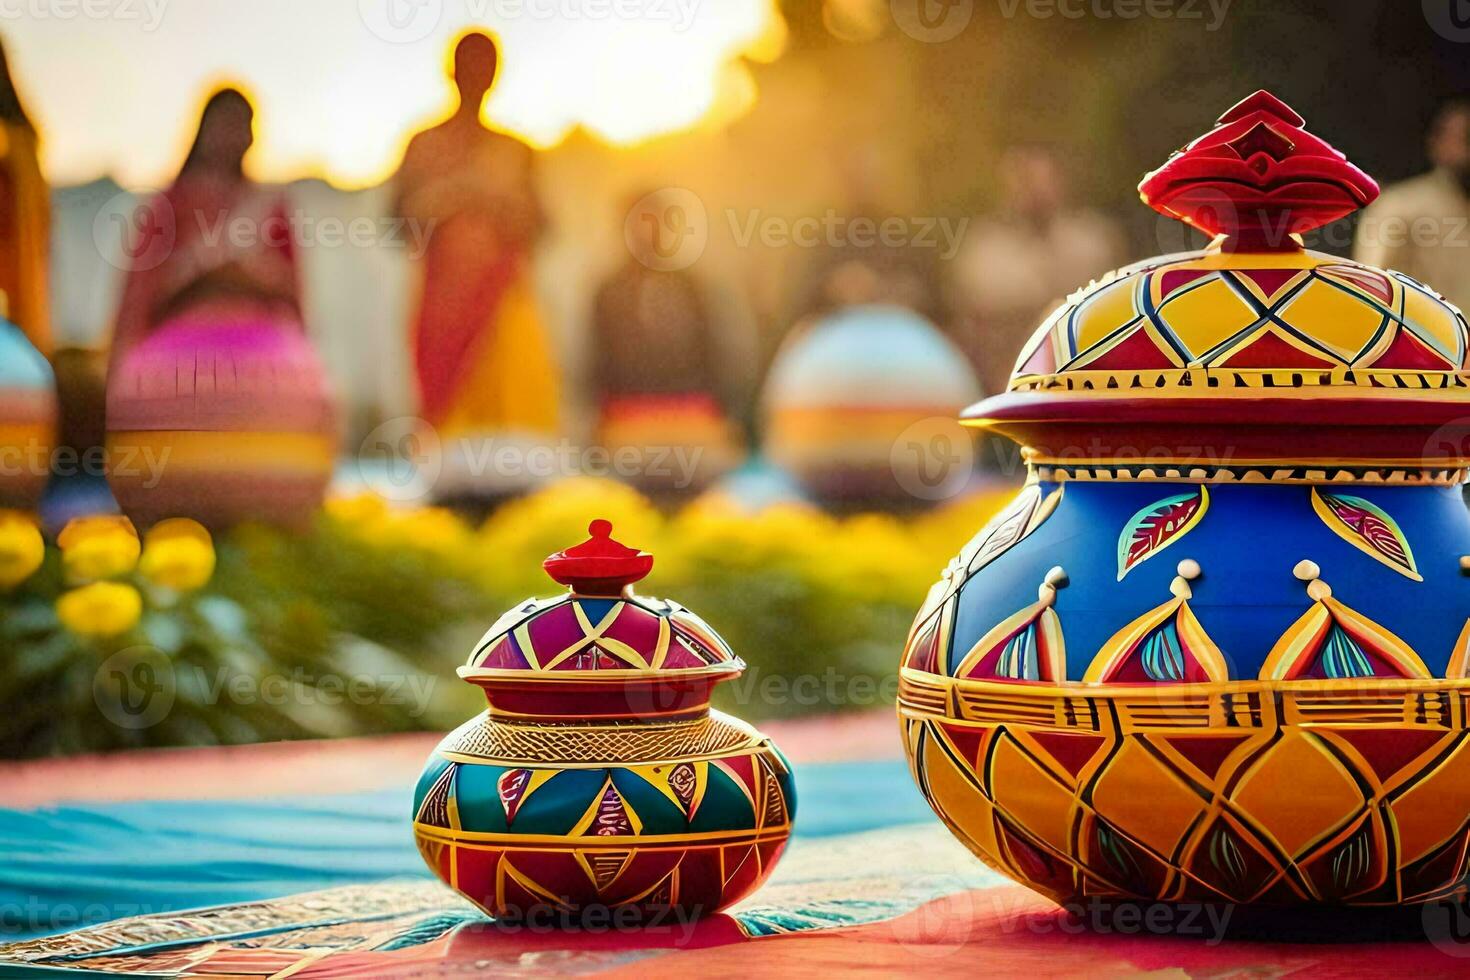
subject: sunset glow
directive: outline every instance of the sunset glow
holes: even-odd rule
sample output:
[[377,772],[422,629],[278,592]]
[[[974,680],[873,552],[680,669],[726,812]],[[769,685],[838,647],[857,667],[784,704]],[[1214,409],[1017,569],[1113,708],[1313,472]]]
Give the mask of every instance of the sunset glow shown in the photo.
[[697,125],[709,116],[727,120],[754,100],[754,86],[738,57],[769,58],[780,48],[781,25],[768,0],[254,0],[120,0],[72,10],[56,3],[0,12],[0,27],[18,84],[44,139],[44,164],[52,182],[79,182],[110,173],[126,185],[153,185],[169,179],[187,145],[205,92],[224,81],[245,86],[257,102],[257,145],[249,161],[254,176],[268,181],[320,175],[345,186],[371,185],[392,172],[408,134],[443,113],[451,103],[444,73],[447,48],[461,31],[476,25],[499,35],[503,46],[501,78],[485,109],[490,120],[542,147],[553,145],[579,124],[606,142],[626,144]]

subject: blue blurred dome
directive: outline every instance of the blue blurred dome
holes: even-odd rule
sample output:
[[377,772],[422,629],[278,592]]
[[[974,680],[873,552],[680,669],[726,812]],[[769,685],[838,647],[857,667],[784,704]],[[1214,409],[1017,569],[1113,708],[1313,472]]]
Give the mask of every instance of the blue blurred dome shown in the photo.
[[19,328],[7,321],[0,320],[0,387],[15,389],[50,389],[54,384],[54,376],[50,365]]
[[913,311],[897,306],[876,305],[847,308],[825,316],[791,338],[783,347],[772,368],[765,392],[771,408],[813,407],[833,404],[883,406],[935,405],[958,410],[980,396],[979,384],[966,357],[935,325]]

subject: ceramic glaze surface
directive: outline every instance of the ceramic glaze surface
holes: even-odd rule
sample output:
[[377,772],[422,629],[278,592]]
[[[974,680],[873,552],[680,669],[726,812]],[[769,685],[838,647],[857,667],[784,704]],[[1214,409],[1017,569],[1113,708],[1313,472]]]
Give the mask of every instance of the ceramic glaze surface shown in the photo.
[[961,550],[920,609],[903,658],[899,711],[914,776],[939,816],[985,862],[1057,900],[1089,896],[1266,904],[1399,904],[1429,901],[1462,889],[1470,830],[1470,580],[1470,519],[1460,494],[1467,464],[1466,320],[1430,287],[1398,274],[1306,251],[1295,236],[1371,201],[1377,188],[1269,94],[1256,93],[1140,185],[1154,207],[1219,235],[1205,252],[1144,261],[1081,290],[1047,319],[1021,355],[1008,392],[968,409],[966,420],[1019,441],[1031,473],[1026,488]]
[[525,602],[501,618],[475,648],[459,676],[483,688],[490,708],[446,737],[424,770],[415,794],[414,832],[420,851],[436,874],[490,914],[503,919],[570,922],[605,909],[620,909],[641,922],[709,914],[748,895],[767,877],[785,846],[796,807],[789,766],[771,742],[748,725],[708,708],[713,685],[737,676],[745,666],[708,624],[676,603],[634,595],[630,585],[649,571],[653,558],[612,541],[610,524],[597,521],[588,542],[547,559],[547,572],[571,590],[562,596]]

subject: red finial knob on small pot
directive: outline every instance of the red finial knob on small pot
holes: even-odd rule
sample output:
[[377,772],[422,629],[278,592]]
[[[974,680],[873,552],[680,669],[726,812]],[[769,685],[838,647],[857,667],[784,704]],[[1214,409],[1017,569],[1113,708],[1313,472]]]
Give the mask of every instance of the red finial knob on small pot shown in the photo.
[[554,581],[568,586],[572,592],[582,595],[615,597],[621,595],[628,586],[644,578],[653,567],[653,556],[649,553],[625,546],[611,537],[612,523],[598,518],[589,524],[589,539],[580,544],[549,556],[543,563],[543,568]]
[[1144,177],[1138,188],[1143,201],[1161,213],[1184,222],[1212,236],[1226,235],[1222,248],[1227,251],[1293,251],[1301,247],[1293,237],[1328,224],[1370,203],[1378,196],[1378,184],[1326,142],[1304,130],[1302,117],[1274,95],[1261,89],[1221,115],[1215,128],[1176,152],[1163,166]]

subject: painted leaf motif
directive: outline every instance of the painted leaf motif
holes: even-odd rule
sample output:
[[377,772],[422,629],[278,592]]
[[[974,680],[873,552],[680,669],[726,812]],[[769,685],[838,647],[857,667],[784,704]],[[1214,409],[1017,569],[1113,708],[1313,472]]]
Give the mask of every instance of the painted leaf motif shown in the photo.
[[960,553],[959,560],[967,569],[967,574],[972,574],[1023,540],[1040,526],[1054,511],[1062,498],[1064,487],[1058,486],[1043,497],[1041,486],[1033,485],[1024,489],[1009,506],[985,526]]
[[1320,491],[1313,488],[1313,507],[1327,526],[1345,540],[1376,559],[1415,581],[1422,581],[1406,536],[1391,516],[1380,507],[1361,497]]
[[1176,541],[1195,526],[1208,508],[1209,499],[1208,490],[1202,485],[1194,491],[1164,498],[1138,511],[1125,525],[1119,537],[1118,548],[1118,581],[1122,580],[1132,569]]

